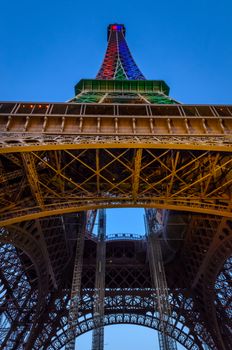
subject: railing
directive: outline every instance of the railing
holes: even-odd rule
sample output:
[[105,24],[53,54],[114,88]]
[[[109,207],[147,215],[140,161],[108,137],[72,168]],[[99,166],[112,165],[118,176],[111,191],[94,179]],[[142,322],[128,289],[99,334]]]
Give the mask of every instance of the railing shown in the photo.
[[131,116],[136,117],[136,115],[144,116],[153,116],[157,118],[166,117],[179,118],[177,117],[192,118],[204,118],[221,117],[232,118],[232,105],[199,105],[175,104],[171,105],[149,104],[148,105],[140,104],[133,105],[129,104],[119,104],[77,103],[55,103],[23,102],[0,102],[0,116],[30,116],[34,115],[43,117],[46,116],[54,116],[58,117],[67,116],[73,117],[84,116],[119,116]]
[[194,136],[215,135],[219,136],[226,135],[230,135],[232,123],[232,106],[212,105],[180,105],[176,104],[170,105],[140,104],[121,104],[51,103],[46,104],[42,103],[4,102],[0,102],[0,133],[29,134],[42,134],[81,135],[135,135],[140,136],[163,135],[196,135]]
[[106,240],[108,241],[119,240],[143,240],[145,239],[145,235],[141,234],[127,233],[115,233],[113,234],[109,234],[106,236]]

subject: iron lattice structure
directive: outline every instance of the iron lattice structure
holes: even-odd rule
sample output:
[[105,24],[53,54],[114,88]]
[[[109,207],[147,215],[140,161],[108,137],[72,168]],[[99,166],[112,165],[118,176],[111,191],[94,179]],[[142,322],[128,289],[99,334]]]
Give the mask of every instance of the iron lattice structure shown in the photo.
[[106,80],[145,80],[145,78],[137,66],[132,56],[125,40],[125,27],[122,25],[108,25],[108,45],[104,61],[96,78],[102,80],[108,79]]
[[[157,220],[162,221],[161,247],[168,297],[168,314],[167,336],[182,344],[186,349],[203,350],[206,346],[213,350],[228,350],[232,348],[232,313],[231,298],[232,206],[231,195],[232,175],[231,140],[232,106],[179,104],[169,96],[169,88],[165,82],[146,80],[134,62],[125,40],[125,26],[116,24],[108,26],[108,46],[104,62],[95,80],[82,80],[75,86],[75,97],[67,103],[40,103],[0,102],[0,177],[1,181],[0,282],[0,322],[1,326],[0,341],[1,349],[57,350],[70,345],[70,339],[96,328],[96,321],[93,316],[94,310],[96,275],[97,239],[92,233],[97,209],[111,207],[141,207],[157,209]],[[149,263],[148,244],[145,238],[131,234],[116,234],[105,239],[104,308],[101,312],[101,326],[122,323],[138,324],[161,331],[163,326],[158,313],[159,301],[151,279]]]

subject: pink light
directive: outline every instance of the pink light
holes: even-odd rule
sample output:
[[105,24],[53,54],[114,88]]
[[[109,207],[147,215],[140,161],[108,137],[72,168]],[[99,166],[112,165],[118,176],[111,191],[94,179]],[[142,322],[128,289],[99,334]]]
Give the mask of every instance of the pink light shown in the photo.
[[113,25],[112,28],[113,30],[117,30],[119,28],[115,25]]

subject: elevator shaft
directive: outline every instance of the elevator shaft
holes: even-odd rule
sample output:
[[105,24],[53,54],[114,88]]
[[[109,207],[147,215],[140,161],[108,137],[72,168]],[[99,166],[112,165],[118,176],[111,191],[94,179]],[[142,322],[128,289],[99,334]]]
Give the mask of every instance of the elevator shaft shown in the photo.
[[86,223],[84,219],[84,223],[81,230],[78,233],[77,237],[75,257],[73,275],[71,292],[70,305],[68,323],[68,336],[69,342],[65,345],[65,350],[75,350],[75,336],[78,317],[79,304],[80,300],[81,288],[81,283],[83,264],[83,255],[84,247],[85,233]]
[[106,240],[105,242],[106,235],[106,213],[105,209],[99,209],[98,234],[97,246],[96,267],[95,281],[94,298],[93,314],[94,318],[94,328],[92,338],[92,350],[104,350],[104,308],[105,286],[105,269],[106,247]]
[[147,241],[149,263],[152,283],[152,286],[154,290],[154,297],[157,304],[157,310],[156,312],[159,319],[159,329],[158,334],[159,344],[160,350],[177,350],[177,346],[176,341],[172,339],[169,335],[172,331],[171,309],[169,299],[167,284],[164,267],[160,242],[162,237],[161,235],[163,227],[156,219],[156,209],[147,209],[146,212]]

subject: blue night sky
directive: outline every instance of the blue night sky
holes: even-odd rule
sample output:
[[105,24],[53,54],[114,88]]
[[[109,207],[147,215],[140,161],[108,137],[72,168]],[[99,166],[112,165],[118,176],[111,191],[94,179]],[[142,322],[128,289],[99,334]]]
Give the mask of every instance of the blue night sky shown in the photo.
[[[11,0],[0,0],[0,101],[66,101],[74,95],[73,86],[82,78],[94,78],[102,62],[106,46],[106,28],[109,23],[124,23],[127,30],[126,38],[135,60],[147,79],[164,79],[171,88],[170,95],[182,103],[231,104],[232,62],[232,4],[231,0],[175,0],[112,1],[44,0]],[[155,331],[132,326],[115,326],[106,328],[106,350],[125,350],[158,349]],[[140,233],[143,228],[142,211],[121,211],[108,212],[109,232],[133,232]],[[79,350],[91,350],[91,339],[89,333],[78,339]]]

